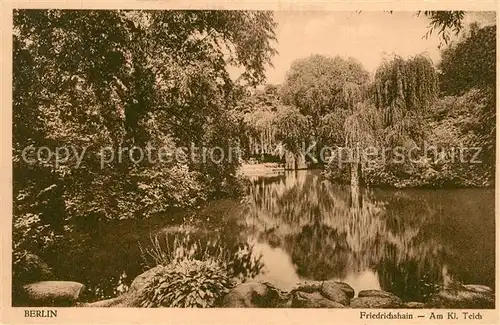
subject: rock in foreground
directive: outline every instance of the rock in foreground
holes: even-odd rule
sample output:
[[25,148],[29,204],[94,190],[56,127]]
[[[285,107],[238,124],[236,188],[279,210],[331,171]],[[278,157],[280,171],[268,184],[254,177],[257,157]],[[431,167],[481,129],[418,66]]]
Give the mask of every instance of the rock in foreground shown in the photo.
[[344,305],[348,305],[350,300],[346,293],[344,291],[342,286],[333,281],[324,281],[320,291],[322,295],[323,296],[328,299],[337,303]]
[[[495,302],[494,294],[492,289],[483,285],[470,285],[460,286],[454,289],[444,289],[437,293],[429,303],[415,302],[404,302],[397,296],[389,292],[381,290],[363,290],[359,292],[357,297],[353,298],[355,294],[354,289],[346,283],[333,281],[310,281],[299,283],[289,292],[284,292],[267,283],[251,282],[240,284],[233,288],[222,300],[220,307],[240,308],[396,308],[494,308]],[[78,299],[83,285],[73,282],[47,281],[24,286],[30,293],[30,299],[41,305],[47,305],[47,300],[56,305],[66,304],[73,305]],[[140,307],[140,293],[148,283],[162,270],[162,266],[158,266],[147,271],[136,277],[132,283],[128,292],[116,298],[80,305],[84,307]]]
[[402,307],[402,301],[400,298],[389,292],[378,290],[363,290],[358,293],[358,297],[353,299],[351,303],[350,307],[355,308],[398,308]]
[[31,306],[56,306],[60,307],[69,306],[74,306],[80,299],[85,287],[81,283],[69,281],[42,281],[36,283],[28,284],[23,287],[27,303]]
[[343,304],[330,300],[326,298],[318,292],[310,293],[298,291],[298,292],[294,293],[292,300],[292,307],[297,308],[346,308]]
[[277,307],[282,303],[282,299],[279,294],[278,290],[269,285],[262,283],[254,283],[244,283],[233,288],[224,298],[222,302],[223,307],[239,308],[246,307],[268,308]]
[[412,309],[421,309],[426,307],[424,303],[420,302],[406,302],[403,307],[405,308]]
[[[341,288],[348,297],[350,299],[352,299],[354,297],[355,293],[354,289],[348,284],[344,282],[334,281],[333,282]],[[324,283],[330,282],[332,281],[327,281]]]
[[493,290],[489,287],[484,285],[470,284],[466,284],[468,285],[464,285],[463,287],[470,291],[481,293],[493,294]]
[[437,293],[428,304],[430,308],[455,308],[459,309],[490,308],[495,309],[495,299],[492,291],[487,290],[484,292],[473,291],[465,288],[449,289],[444,289]]

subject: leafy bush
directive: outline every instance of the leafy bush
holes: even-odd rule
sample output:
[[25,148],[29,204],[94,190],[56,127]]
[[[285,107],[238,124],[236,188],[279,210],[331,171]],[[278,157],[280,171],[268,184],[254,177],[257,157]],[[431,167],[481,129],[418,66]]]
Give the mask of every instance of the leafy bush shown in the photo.
[[234,284],[225,267],[213,260],[202,261],[196,260],[183,259],[183,260],[165,266],[161,273],[150,281],[141,293],[141,301],[140,305],[143,307],[196,307],[200,308],[215,307],[227,292],[232,288]]
[[174,233],[167,233],[163,239],[161,233],[151,238],[152,247],[144,249],[140,246],[144,263],[149,267],[162,264],[163,268],[159,275],[152,279],[141,293],[141,307],[213,307],[217,305],[222,297],[235,285],[259,274],[263,266],[260,260],[260,256],[254,256],[251,245],[245,244],[230,248],[220,239],[201,238],[187,228]]
[[[120,149],[136,147],[144,149],[150,144],[157,149],[167,145],[179,148],[191,145],[226,148],[235,138],[235,124],[228,111],[236,105],[234,91],[242,85],[232,82],[222,58],[227,59],[226,46],[236,49],[229,59],[245,70],[240,82],[254,86],[264,81],[264,66],[275,53],[273,46],[275,22],[271,12],[149,12],[30,10],[16,10],[13,14],[15,29],[13,45],[13,157],[14,219],[22,225],[33,215],[38,215],[40,226],[28,235],[37,242],[46,240],[45,231],[65,235],[66,227],[77,225],[79,220],[90,230],[102,219],[145,218],[173,207],[189,207],[205,200],[214,192],[232,193],[231,182],[238,165],[238,159],[196,164],[188,162],[152,163],[148,162],[135,164],[129,159],[116,158],[101,166],[102,148],[112,148],[121,155]],[[60,165],[39,159],[29,164],[21,153],[27,148],[73,148],[82,159],[79,163],[74,155],[66,155],[67,160]],[[154,26],[164,25],[185,32],[180,42],[169,42]],[[205,31],[213,36],[195,44],[186,52],[185,41]],[[57,192],[46,193],[48,204],[40,204],[38,196],[46,188],[55,188]],[[253,52],[251,59],[241,57],[238,53],[248,52],[251,48]],[[45,245],[32,245],[38,255]],[[87,36],[98,29],[99,40]],[[257,39],[262,44],[256,52],[253,45]],[[51,36],[57,25],[57,41]],[[15,242],[17,246],[24,247],[26,242]],[[23,202],[16,197],[26,194]],[[15,241],[23,237],[15,235]]]
[[434,161],[433,159],[428,159],[421,157],[420,159],[400,165],[394,164],[390,165],[386,165],[379,163],[375,163],[367,166],[363,171],[364,180],[367,185],[392,187],[399,188],[407,188],[424,187],[428,188],[449,187],[479,187],[487,185],[487,179],[476,174],[467,163]]

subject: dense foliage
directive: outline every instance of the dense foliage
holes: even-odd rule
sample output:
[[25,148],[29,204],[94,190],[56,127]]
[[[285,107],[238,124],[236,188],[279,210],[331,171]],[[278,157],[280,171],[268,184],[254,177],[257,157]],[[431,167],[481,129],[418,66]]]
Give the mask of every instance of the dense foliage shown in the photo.
[[[333,58],[320,55],[314,55],[307,58],[296,60],[292,64],[281,89],[282,96],[284,103],[297,107],[300,113],[310,120],[310,135],[318,144],[318,148],[324,145],[337,145],[344,142],[344,137],[338,131],[338,126],[343,124],[345,118],[362,95],[362,88],[368,83],[369,74],[355,58],[344,59],[338,56]],[[302,141],[308,141],[303,137]]]
[[[207,199],[233,192],[238,159],[229,159],[227,152],[221,159],[185,159],[192,153],[191,146],[228,149],[236,140],[238,121],[229,112],[235,107],[240,88],[246,85],[256,85],[264,81],[264,68],[273,55],[274,23],[272,13],[255,11],[168,11],[16,10],[14,14],[13,67],[13,158],[14,180],[14,244],[16,252],[28,250],[38,252],[80,220],[92,229],[92,223],[107,219],[148,217],[174,207],[195,206]],[[141,159],[139,148],[146,152],[148,147],[165,148],[171,154],[181,147],[189,148],[180,153],[181,159],[167,159],[158,164],[158,151],[151,150],[152,159]],[[41,147],[48,147],[53,153],[58,148],[70,148],[59,156],[37,158],[36,154]],[[243,68],[243,73],[235,82],[231,79],[228,70],[232,66]],[[28,240],[27,236],[37,237],[36,241]]]
[[233,286],[231,279],[223,267],[214,261],[183,260],[177,263],[166,266],[159,275],[154,278],[142,291],[141,302],[141,307],[196,307],[201,308],[214,307]]
[[276,130],[273,125],[277,110],[282,106],[279,95],[279,89],[276,85],[266,84],[263,89],[255,89],[247,90],[240,99],[236,108],[233,113],[239,120],[240,131],[239,133],[240,147],[243,159],[248,159],[253,157],[262,158],[262,156],[268,155],[273,153],[277,141],[276,136]]
[[253,249],[247,242],[231,249],[227,246],[227,240],[210,238],[200,238],[200,234],[193,233],[188,229],[183,229],[174,233],[158,234],[152,238],[150,247],[140,249],[147,268],[158,266],[162,267],[161,272],[150,281],[141,293],[141,305],[145,307],[215,307],[223,296],[235,285],[252,278],[259,274],[263,267],[260,260],[261,257],[253,253]]
[[353,111],[356,104],[364,94],[368,81],[369,75],[355,58],[344,59],[339,56],[332,58],[321,55],[312,56],[294,61],[288,72],[284,83],[278,87],[268,84],[265,89],[248,95],[240,105],[244,115],[244,128],[253,132],[252,139],[265,148],[270,147],[274,150],[263,150],[267,153],[279,154],[276,148],[282,147],[288,151],[296,153],[316,143],[310,153],[318,159],[319,149],[324,145],[337,145],[345,143],[345,136],[343,131],[345,118]]
[[[428,58],[419,56],[405,60],[398,57],[381,65],[375,75],[375,79],[369,91],[371,98],[360,110],[346,119],[346,134],[355,133],[357,142],[392,149],[387,151],[381,150],[371,155],[370,160],[363,162],[363,183],[379,186],[412,187],[437,187],[450,186],[455,187],[486,186],[492,184],[494,178],[495,154],[496,111],[495,106],[496,26],[479,27],[473,24],[470,29],[460,40],[443,50],[443,57],[437,70]],[[344,166],[339,166],[336,160],[327,167],[327,173],[334,180],[348,182],[350,170]],[[398,154],[393,148],[399,148],[399,154],[413,152],[404,159],[398,159]]]
[[[439,66],[441,73],[441,89],[444,95],[456,96],[458,101],[468,102],[470,111],[465,113],[466,106],[461,111],[465,118],[460,122],[461,126],[462,142],[467,146],[478,146],[483,148],[480,156],[486,177],[494,177],[496,138],[496,25],[480,28],[474,23],[461,40],[443,51],[443,58]],[[456,118],[458,114],[449,109],[450,114]]]
[[[481,186],[491,184],[494,175],[495,153],[495,85],[496,27],[471,25],[458,41],[449,44],[442,52],[443,58],[437,67],[426,55],[418,55],[406,59],[397,56],[382,63],[371,80],[358,62],[352,59],[330,58],[318,55],[294,61],[283,85],[248,95],[244,107],[243,129],[252,130],[253,142],[273,149],[282,145],[289,151],[297,152],[316,142],[316,147],[311,153],[320,159],[317,148],[328,147],[335,150],[331,154],[326,172],[333,180],[350,183],[353,168],[362,170],[354,177],[363,183],[378,186],[404,187]],[[360,156],[354,157],[352,151],[376,148],[368,162]],[[350,166],[352,160],[363,164],[357,167]],[[399,157],[406,155],[402,162]],[[429,12],[428,17],[435,17]]]

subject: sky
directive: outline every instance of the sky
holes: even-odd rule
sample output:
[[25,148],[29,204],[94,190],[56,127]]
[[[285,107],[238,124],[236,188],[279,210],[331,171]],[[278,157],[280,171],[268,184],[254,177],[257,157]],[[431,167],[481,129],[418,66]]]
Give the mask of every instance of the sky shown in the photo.
[[[266,68],[267,83],[280,84],[284,81],[286,73],[294,60],[316,54],[331,56],[353,57],[359,60],[368,71],[373,73],[385,57],[395,54],[406,57],[422,53],[427,54],[436,64],[440,58],[440,51],[438,47],[440,40],[436,34],[427,39],[423,38],[427,31],[429,20],[422,16],[418,17],[412,12],[395,12],[391,14],[384,12],[368,12],[310,11],[279,11],[274,13],[277,24],[276,33],[278,41],[276,48],[280,53],[273,58],[274,68],[270,67]],[[464,26],[476,20],[483,25],[493,22],[495,18],[494,13],[468,13],[465,18]]]

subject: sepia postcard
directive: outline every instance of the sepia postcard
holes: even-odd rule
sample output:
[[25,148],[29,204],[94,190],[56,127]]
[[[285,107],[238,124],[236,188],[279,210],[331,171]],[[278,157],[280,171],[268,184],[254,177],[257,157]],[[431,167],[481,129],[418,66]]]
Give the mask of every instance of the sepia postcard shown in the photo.
[[499,324],[497,267],[498,221],[496,188],[497,26],[496,2],[295,2],[195,1],[187,3],[164,1],[7,1],[2,4],[2,193],[1,324],[439,324]]

